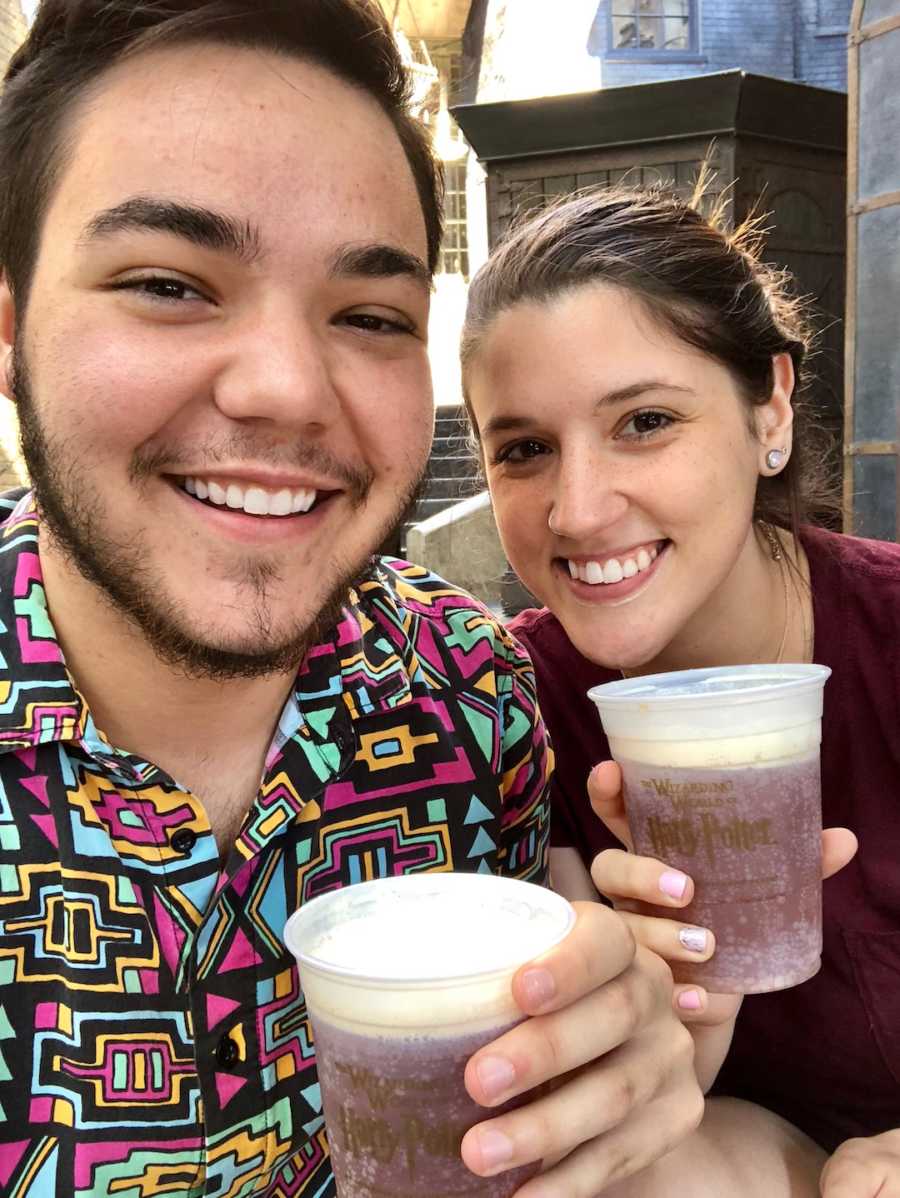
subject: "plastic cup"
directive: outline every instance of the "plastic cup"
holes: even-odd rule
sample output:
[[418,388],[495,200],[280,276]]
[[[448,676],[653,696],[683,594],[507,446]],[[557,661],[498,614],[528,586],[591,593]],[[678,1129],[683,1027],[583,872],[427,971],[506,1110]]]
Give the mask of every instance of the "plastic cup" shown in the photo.
[[314,1036],[324,1112],[338,1195],[342,1198],[419,1198],[423,1195],[506,1198],[538,1170],[535,1164],[483,1179],[468,1171],[459,1155],[462,1137],[472,1125],[521,1103],[523,1098],[502,1108],[483,1109],[470,1098],[463,1084],[464,1067],[472,1053],[524,1018],[512,998],[511,979],[518,967],[549,949],[570,931],[576,915],[563,898],[537,885],[489,875],[436,872],[361,883],[316,898],[296,912],[285,926],[285,942],[296,957]]
[[614,759],[621,765],[629,826],[636,853],[657,858],[691,875],[696,887],[693,902],[680,910],[640,903],[641,912],[710,928],[716,935],[716,951],[708,963],[672,963],[676,981],[699,983],[712,992],[748,993],[773,991],[796,985],[817,973],[821,962],[821,806],[819,752],[824,684],[831,670],[817,665],[781,664],[725,667],[646,676],[601,685],[588,692],[599,711]]

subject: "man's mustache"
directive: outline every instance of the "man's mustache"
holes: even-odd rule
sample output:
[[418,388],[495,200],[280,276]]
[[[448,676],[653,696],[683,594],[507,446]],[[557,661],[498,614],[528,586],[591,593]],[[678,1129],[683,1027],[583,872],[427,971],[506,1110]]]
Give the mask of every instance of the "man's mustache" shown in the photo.
[[374,472],[370,467],[361,468],[342,461],[322,447],[299,442],[289,447],[267,444],[254,437],[233,437],[224,441],[172,446],[161,445],[150,449],[140,449],[133,456],[129,471],[131,481],[138,482],[171,469],[180,468],[188,461],[194,474],[212,473],[223,464],[231,466],[245,461],[275,469],[308,470],[338,483],[354,502],[363,502],[374,480]]

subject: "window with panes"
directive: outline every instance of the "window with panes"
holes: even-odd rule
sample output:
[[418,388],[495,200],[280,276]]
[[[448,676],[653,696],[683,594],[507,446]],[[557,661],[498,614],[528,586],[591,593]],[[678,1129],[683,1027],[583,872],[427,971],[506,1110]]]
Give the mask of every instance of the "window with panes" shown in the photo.
[[655,54],[696,52],[698,43],[696,0],[609,0],[610,28],[609,50],[614,53]]

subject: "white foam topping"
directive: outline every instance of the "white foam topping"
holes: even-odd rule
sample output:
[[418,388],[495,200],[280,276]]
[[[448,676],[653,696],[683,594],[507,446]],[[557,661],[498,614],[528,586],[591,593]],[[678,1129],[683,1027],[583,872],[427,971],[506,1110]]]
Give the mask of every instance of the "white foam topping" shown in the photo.
[[821,738],[820,722],[816,720],[775,732],[766,732],[743,736],[730,736],[706,739],[658,740],[609,736],[610,749],[616,759],[663,767],[681,767],[704,768],[770,766],[780,761],[791,761],[806,757],[817,751]]
[[462,977],[516,967],[560,939],[569,926],[569,914],[563,901],[549,891],[522,882],[509,887],[508,880],[470,875],[460,886],[446,880],[466,875],[435,875],[411,879],[396,879],[347,889],[333,900],[335,918],[323,921],[304,946],[301,954],[320,966],[365,975],[373,979],[431,980],[435,978]]
[[311,1012],[342,1026],[386,1034],[415,1033],[450,1035],[508,1023],[522,1015],[512,999],[511,980],[517,968],[557,944],[572,927],[575,912],[561,896],[532,884],[486,875],[439,873],[361,883],[312,901],[291,917],[285,930],[285,941],[298,958],[301,983]]

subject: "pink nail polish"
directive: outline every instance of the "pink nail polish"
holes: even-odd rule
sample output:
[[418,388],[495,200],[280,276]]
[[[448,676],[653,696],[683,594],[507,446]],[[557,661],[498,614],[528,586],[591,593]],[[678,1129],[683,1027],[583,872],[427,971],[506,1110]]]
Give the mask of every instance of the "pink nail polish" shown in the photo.
[[658,884],[660,891],[671,898],[680,899],[684,896],[688,881],[688,877],[679,871],[667,870],[660,876]]
[[702,1005],[700,996],[696,990],[688,990],[680,993],[677,999],[677,1004],[681,1010],[694,1011],[701,1009]]

